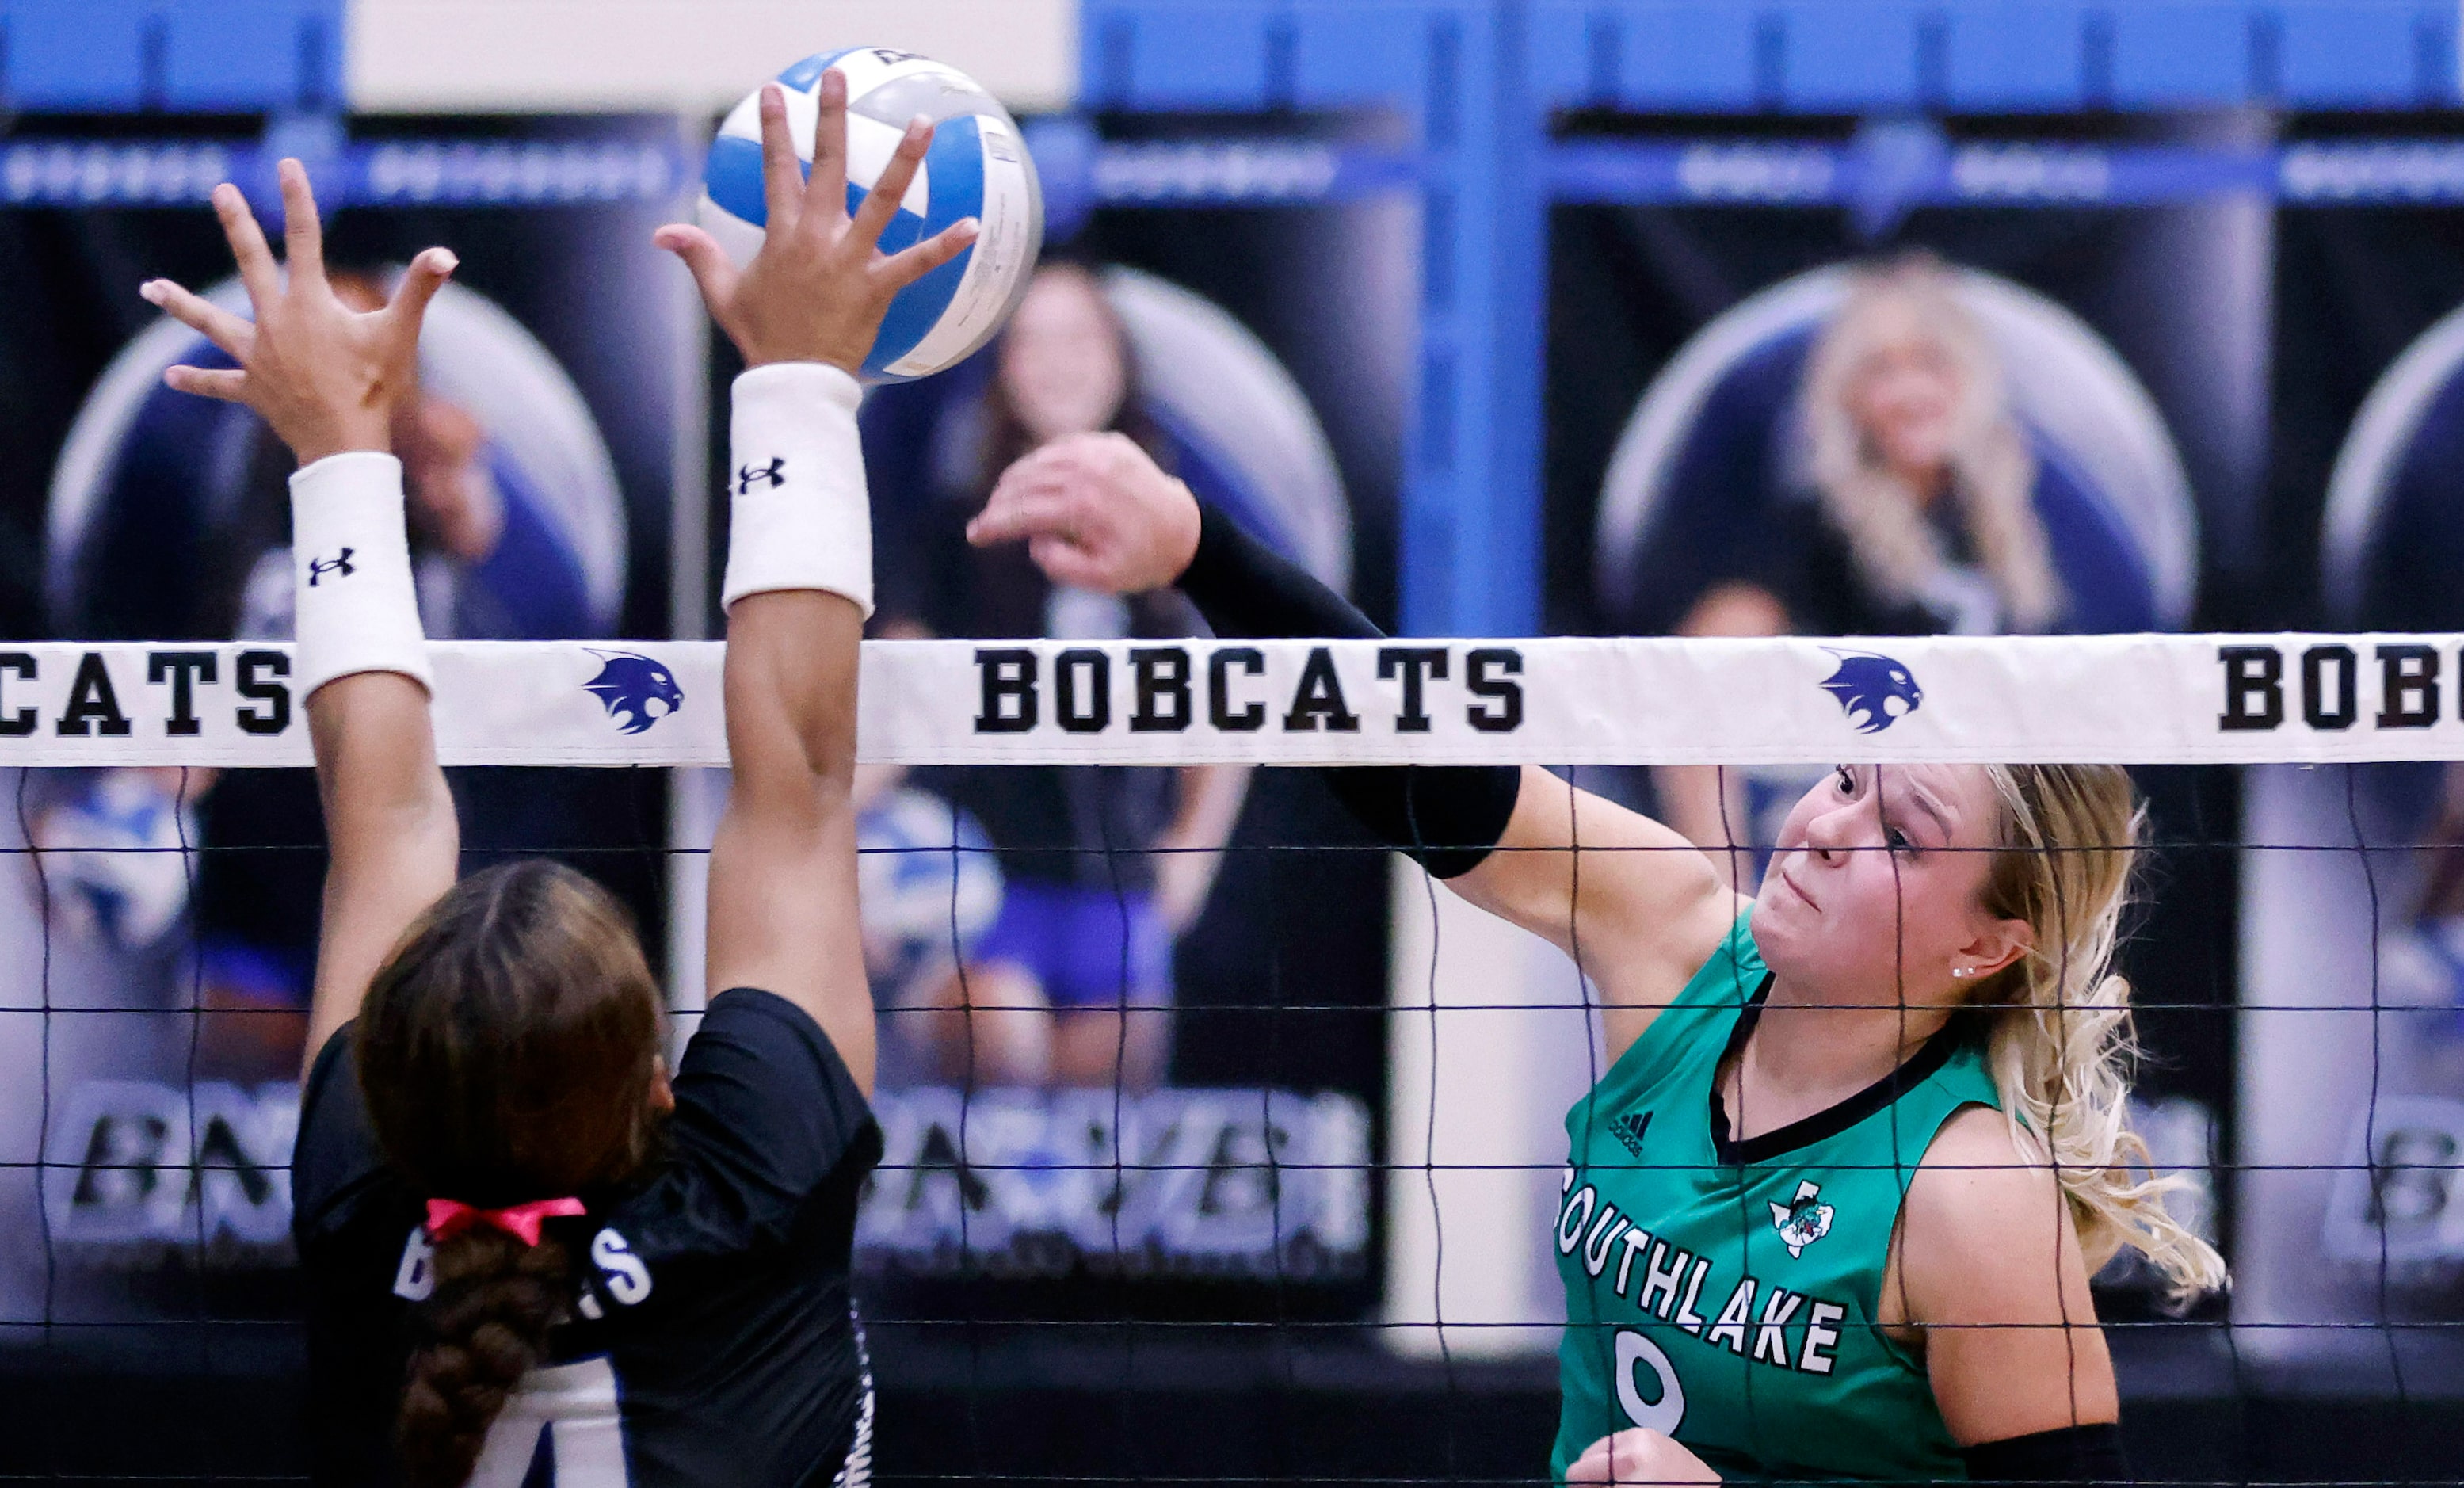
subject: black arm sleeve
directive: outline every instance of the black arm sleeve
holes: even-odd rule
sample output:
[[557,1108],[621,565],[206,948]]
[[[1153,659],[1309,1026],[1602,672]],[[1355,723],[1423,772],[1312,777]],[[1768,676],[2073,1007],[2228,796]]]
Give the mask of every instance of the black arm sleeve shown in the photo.
[[2018,1485],[2055,1485],[2126,1484],[2131,1478],[2117,1424],[2100,1423],[2056,1429],[1965,1448],[1962,1454],[1970,1480]]
[[[1512,766],[1366,766],[1320,769],[1319,774],[1345,807],[1378,840],[1409,854],[1439,879],[1458,877],[1481,864],[1504,835],[1520,790],[1521,770]],[[1177,584],[1220,638],[1382,639],[1384,633],[1339,595],[1251,536],[1214,505],[1200,501],[1201,528],[1197,551]]]

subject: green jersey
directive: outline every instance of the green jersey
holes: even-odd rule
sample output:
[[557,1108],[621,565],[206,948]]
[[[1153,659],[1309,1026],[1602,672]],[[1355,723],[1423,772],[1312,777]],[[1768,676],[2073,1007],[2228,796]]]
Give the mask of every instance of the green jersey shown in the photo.
[[1718,951],[1567,1118],[1572,1153],[1554,1235],[1570,1319],[1561,1346],[1561,1420],[1551,1465],[1557,1479],[1591,1442],[1632,1425],[1662,1430],[1726,1477],[1961,1479],[1965,1469],[1936,1407],[1922,1360],[1894,1344],[1877,1323],[1885,1262],[1905,1189],[1940,1126],[1962,1106],[2000,1105],[1981,1050],[1956,1019],[1896,1073],[1835,1107],[1764,1135],[1736,1142],[1714,1091],[1718,1064],[1749,1036],[1771,979],[1743,917]]

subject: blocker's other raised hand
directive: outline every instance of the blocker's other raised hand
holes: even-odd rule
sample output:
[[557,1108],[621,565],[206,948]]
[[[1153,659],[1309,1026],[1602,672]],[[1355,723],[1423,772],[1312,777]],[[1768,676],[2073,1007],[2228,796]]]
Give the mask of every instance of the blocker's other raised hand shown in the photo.
[[682,258],[694,275],[712,317],[736,343],[749,366],[790,361],[818,361],[856,373],[869,351],[891,301],[899,291],[956,257],[976,239],[980,225],[971,217],[891,256],[878,252],[878,238],[898,210],[933,139],[933,125],[919,119],[910,124],[891,160],[852,218],[847,210],[847,78],[834,68],[822,78],[810,177],[802,177],[780,85],[765,85],[760,95],[766,221],[762,248],[740,273],[715,240],[697,227],[676,224],[660,229],[652,241]]
[[1200,529],[1199,508],[1186,485],[1163,471],[1139,445],[1118,432],[1065,436],[1022,458],[1002,473],[984,508],[969,524],[966,535],[977,547],[1024,539],[1035,561],[1055,583],[1116,594],[1138,593],[1175,583],[1196,554]]
[[142,285],[141,295],[205,337],[239,364],[236,370],[170,366],[164,380],[176,390],[242,403],[262,415],[303,466],[339,451],[387,449],[394,409],[416,387],[418,340],[425,309],[457,264],[443,248],[429,248],[414,258],[388,304],[371,312],[354,312],[338,298],[326,279],[316,204],[306,171],[297,159],[279,162],[287,263],[278,267],[264,233],[240,191],[226,182],[211,196],[253,307],[253,323],[165,278]]

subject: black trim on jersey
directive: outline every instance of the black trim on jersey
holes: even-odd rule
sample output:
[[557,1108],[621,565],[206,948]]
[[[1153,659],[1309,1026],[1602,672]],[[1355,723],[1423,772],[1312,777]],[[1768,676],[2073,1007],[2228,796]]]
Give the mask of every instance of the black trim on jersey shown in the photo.
[[1726,1167],[1762,1163],[1843,1131],[1882,1109],[1943,1068],[1965,1039],[1965,1019],[1955,1016],[1913,1056],[1880,1080],[1832,1106],[1771,1131],[1741,1141],[1732,1140],[1718,1072],[1741,1053],[1758,1021],[1775,977],[1769,971],[1743,1009],[1717,1064],[1708,1097],[1710,1132],[1716,1157]]
[[2107,1422],[2058,1428],[1966,1448],[1960,1453],[1971,1480],[2013,1484],[2041,1485],[2123,1484],[2132,1480],[2118,1424]]

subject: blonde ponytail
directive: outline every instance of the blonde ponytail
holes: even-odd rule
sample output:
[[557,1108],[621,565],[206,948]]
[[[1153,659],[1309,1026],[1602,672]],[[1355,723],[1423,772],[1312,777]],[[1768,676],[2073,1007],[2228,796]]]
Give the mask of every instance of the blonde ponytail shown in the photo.
[[2177,1305],[2228,1284],[2225,1263],[2215,1248],[2167,1213],[2166,1195],[2190,1186],[2183,1175],[2158,1173],[2145,1144],[2129,1126],[2126,1100],[2136,1059],[2127,981],[2110,971],[2143,819],[2127,774],[2118,766],[1991,766],[2004,820],[2003,842],[1986,889],[1987,907],[1998,916],[2027,920],[2035,932],[2030,952],[1977,989],[1976,1002],[1992,1008],[1989,1052],[1992,1076],[2022,1152],[2036,1145],[2050,1153],[2092,1271],[2126,1247],[2138,1250],[2167,1282]]

